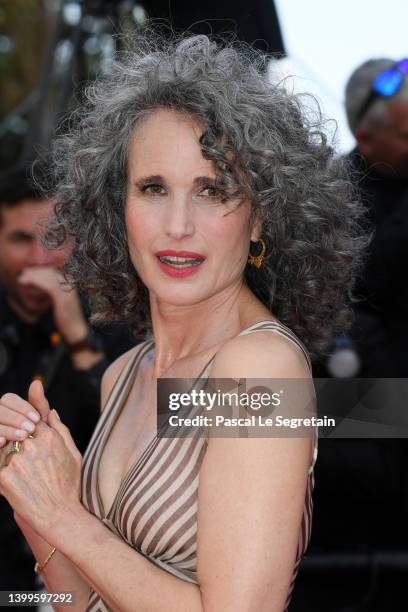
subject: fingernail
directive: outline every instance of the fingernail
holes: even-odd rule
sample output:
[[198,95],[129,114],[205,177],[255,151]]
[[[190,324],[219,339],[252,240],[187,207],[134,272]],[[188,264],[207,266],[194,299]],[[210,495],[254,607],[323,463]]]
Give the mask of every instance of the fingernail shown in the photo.
[[53,411],[58,419],[59,420],[61,420],[59,415],[57,411],[54,409],[53,410]]
[[40,416],[37,412],[33,411],[30,411],[27,415],[31,420],[37,423],[40,421]]
[[35,430],[35,426],[32,422],[26,421],[24,421],[21,425],[22,428],[27,431],[32,432]]
[[27,433],[27,431],[22,430],[18,429],[16,430],[14,430],[14,435],[21,438],[26,437]]
[[2,447],[6,442],[6,438],[2,436],[0,436],[0,446]]

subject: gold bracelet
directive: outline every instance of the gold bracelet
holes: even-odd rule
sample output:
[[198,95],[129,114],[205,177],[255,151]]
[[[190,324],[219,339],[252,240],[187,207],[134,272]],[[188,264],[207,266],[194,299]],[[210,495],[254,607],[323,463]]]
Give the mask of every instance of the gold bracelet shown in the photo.
[[41,573],[52,557],[56,551],[56,547],[53,547],[48,555],[42,564],[40,564],[37,562],[35,563],[34,570],[35,573]]

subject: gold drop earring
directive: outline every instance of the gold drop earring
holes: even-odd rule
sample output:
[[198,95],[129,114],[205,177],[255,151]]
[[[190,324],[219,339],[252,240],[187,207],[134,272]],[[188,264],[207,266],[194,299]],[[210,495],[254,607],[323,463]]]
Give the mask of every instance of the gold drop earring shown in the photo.
[[266,250],[266,245],[263,239],[260,238],[257,242],[261,244],[261,251],[258,255],[254,255],[249,252],[248,259],[248,264],[254,266],[259,269],[261,266],[265,258]]

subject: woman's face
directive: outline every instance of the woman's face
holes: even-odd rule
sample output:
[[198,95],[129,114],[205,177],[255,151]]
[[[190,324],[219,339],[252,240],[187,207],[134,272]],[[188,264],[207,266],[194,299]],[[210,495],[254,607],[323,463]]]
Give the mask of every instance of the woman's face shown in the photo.
[[250,203],[244,203],[239,207],[237,198],[223,201],[215,186],[215,174],[212,162],[203,158],[199,142],[202,129],[198,122],[173,111],[160,109],[151,114],[136,127],[129,146],[127,195],[125,213],[129,250],[133,265],[152,295],[163,302],[176,305],[199,303],[240,283],[247,260],[250,239],[257,240],[259,236],[257,228],[250,229]]

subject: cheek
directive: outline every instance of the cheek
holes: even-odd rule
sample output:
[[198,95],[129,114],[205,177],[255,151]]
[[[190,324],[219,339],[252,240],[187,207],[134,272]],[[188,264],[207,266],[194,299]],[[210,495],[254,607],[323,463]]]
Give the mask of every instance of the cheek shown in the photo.
[[233,213],[221,218],[209,228],[209,233],[212,240],[224,250],[232,249],[232,254],[242,251],[246,251],[249,245],[250,233],[249,219],[247,215],[234,216],[236,215]]
[[132,212],[125,212],[125,218],[128,246],[131,255],[143,254],[151,245],[155,235],[157,234],[159,225],[157,216],[154,216],[147,213],[142,214],[138,214],[138,211],[134,209]]
[[30,253],[28,249],[13,247],[14,248],[6,249],[2,256],[2,260],[3,266],[8,272],[12,274],[18,273],[30,263]]
[[51,250],[46,252],[49,254],[50,265],[57,268],[61,268],[69,256],[72,250],[73,245],[67,245],[54,251]]
[[50,260],[50,265],[58,269],[62,268],[67,258],[68,254],[69,253],[59,253],[54,255],[53,255]]

